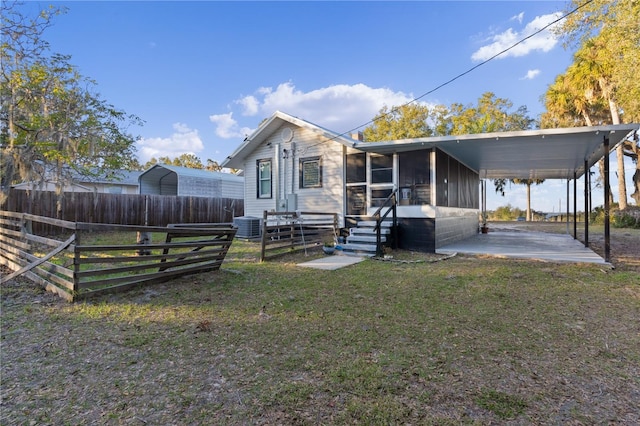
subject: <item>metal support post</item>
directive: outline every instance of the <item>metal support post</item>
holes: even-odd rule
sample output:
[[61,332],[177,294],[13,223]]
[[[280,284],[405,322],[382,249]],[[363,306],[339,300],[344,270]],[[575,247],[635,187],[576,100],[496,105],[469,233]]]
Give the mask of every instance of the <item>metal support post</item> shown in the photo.
[[573,184],[574,182],[573,193],[573,197],[574,199],[573,206],[574,219],[573,224],[573,238],[577,240],[577,173],[578,172],[574,171]]
[[609,175],[610,171],[609,148],[609,139],[608,135],[605,135],[604,140],[604,195],[605,199],[604,204],[605,215],[604,220],[604,258],[606,262],[610,262],[610,202],[609,198],[610,188],[610,180]]
[[589,179],[590,171],[588,167],[588,163],[586,160],[584,164],[585,172],[585,181],[584,185],[585,185],[584,191],[585,199],[585,217],[584,234],[585,232],[584,241],[585,247],[589,247],[589,225],[590,213],[589,204],[590,190]]

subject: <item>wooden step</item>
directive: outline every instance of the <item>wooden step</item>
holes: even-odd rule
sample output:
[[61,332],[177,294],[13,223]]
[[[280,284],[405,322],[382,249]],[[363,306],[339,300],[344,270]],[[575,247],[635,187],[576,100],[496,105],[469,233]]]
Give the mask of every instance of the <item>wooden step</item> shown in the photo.
[[[377,238],[375,234],[371,235],[372,234],[353,234],[348,236],[346,240],[347,243],[356,243],[354,244],[363,243],[367,243],[376,244]],[[387,241],[386,235],[381,235],[381,242],[384,243]]]
[[[376,232],[375,228],[373,227],[357,227],[355,228],[350,228],[350,232],[353,233],[367,233],[371,234],[371,233],[375,234]],[[388,234],[391,232],[391,228],[383,227],[381,227],[380,232],[384,234]]]
[[[377,225],[377,221],[362,220],[364,221],[360,221],[357,223],[357,227],[368,228],[373,228]],[[382,224],[381,228],[390,228],[393,226],[393,222],[385,220],[384,222],[383,220]]]
[[362,244],[347,243],[336,246],[336,249],[342,250],[345,253],[356,253],[368,256],[376,256],[376,245],[366,244]]

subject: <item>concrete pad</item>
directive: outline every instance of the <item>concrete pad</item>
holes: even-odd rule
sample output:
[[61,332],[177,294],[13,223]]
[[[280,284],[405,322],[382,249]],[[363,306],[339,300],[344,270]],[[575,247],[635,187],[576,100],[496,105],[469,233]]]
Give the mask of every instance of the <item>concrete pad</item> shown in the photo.
[[537,232],[520,232],[497,231],[486,234],[479,234],[465,240],[448,245],[436,250],[440,254],[450,254],[454,252],[478,255],[482,254],[503,257],[519,258],[558,262],[595,263],[609,265],[604,259],[588,248],[582,243],[569,235]]
[[300,263],[296,266],[315,268],[317,269],[328,270],[335,270],[340,268],[358,263],[364,260],[364,257],[356,256],[350,256],[337,254],[335,255],[330,255],[311,261]]

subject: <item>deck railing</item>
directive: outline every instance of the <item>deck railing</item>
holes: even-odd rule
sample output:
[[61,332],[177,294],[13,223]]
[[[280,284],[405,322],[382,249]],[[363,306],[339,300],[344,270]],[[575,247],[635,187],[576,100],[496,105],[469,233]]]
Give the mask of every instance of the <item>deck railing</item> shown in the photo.
[[[392,216],[392,226],[391,230],[392,242],[392,247],[397,250],[397,189],[394,189],[372,216],[376,222],[376,225],[374,229],[376,233],[376,256],[380,257],[384,256],[381,234],[382,223],[391,212]],[[382,210],[386,208],[386,210],[383,215]]]
[[334,213],[310,212],[278,212],[264,211],[261,229],[261,249],[260,262],[271,258],[321,245],[328,239],[334,240],[338,234],[338,215]]

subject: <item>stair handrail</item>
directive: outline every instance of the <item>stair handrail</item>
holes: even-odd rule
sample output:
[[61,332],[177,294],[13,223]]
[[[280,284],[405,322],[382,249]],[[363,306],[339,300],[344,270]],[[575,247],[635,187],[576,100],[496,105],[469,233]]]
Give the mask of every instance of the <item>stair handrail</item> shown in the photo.
[[[387,216],[392,212],[392,218],[393,248],[397,250],[397,194],[398,190],[394,189],[372,216],[376,219],[376,225],[374,229],[376,233],[376,256],[382,257],[383,255],[381,236],[381,227],[382,223]],[[382,209],[388,205],[386,204],[390,204],[385,213],[381,216]]]

